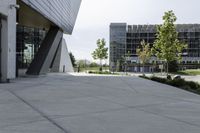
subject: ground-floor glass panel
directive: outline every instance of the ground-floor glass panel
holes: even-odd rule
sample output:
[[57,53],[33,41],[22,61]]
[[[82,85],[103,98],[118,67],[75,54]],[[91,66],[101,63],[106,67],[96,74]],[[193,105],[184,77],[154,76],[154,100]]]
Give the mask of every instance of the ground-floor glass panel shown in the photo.
[[16,50],[17,58],[17,69],[24,69],[28,68],[30,64],[34,58],[34,57],[38,51],[39,48],[46,34],[46,30],[44,29],[28,27],[17,25],[17,52]]

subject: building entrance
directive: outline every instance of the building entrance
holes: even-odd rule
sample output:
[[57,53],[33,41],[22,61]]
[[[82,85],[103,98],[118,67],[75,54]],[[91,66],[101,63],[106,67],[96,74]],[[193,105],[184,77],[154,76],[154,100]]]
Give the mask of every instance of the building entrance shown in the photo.
[[34,58],[40,47],[40,45],[42,42],[46,34],[46,30],[38,28],[28,27],[17,25],[17,39],[16,60],[17,60],[16,63],[16,76],[19,76],[25,74],[26,71],[29,66]]

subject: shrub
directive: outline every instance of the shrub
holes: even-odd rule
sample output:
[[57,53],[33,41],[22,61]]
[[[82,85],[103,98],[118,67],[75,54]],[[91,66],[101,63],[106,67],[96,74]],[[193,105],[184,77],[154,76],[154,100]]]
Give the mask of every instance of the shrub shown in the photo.
[[151,77],[150,79],[154,81],[156,81],[162,83],[166,83],[167,81],[167,79],[158,77],[153,76],[155,77]]
[[140,75],[139,77],[146,79],[150,79],[150,78],[144,75]]
[[188,83],[187,83],[190,87],[191,89],[196,90],[200,89],[200,85],[197,83],[192,81],[188,81]]
[[90,71],[87,73],[92,74],[113,74],[111,72],[107,71]]
[[186,86],[182,86],[182,89],[189,91],[191,91],[191,87],[188,85],[184,85]]
[[142,78],[148,79],[154,81],[170,85],[176,87],[192,92],[199,94],[200,94],[200,84],[197,83],[192,81],[186,81],[183,79],[182,78],[178,79],[173,79],[173,80],[169,78],[170,79],[157,77],[153,76],[155,77],[149,77],[151,78],[144,76],[139,76]]
[[95,73],[92,71],[88,71],[89,74]]
[[168,83],[170,85],[177,87],[185,86],[186,85],[186,81],[183,79],[175,79],[173,80],[169,80]]
[[167,79],[169,80],[173,80],[172,79],[171,75],[167,75]]

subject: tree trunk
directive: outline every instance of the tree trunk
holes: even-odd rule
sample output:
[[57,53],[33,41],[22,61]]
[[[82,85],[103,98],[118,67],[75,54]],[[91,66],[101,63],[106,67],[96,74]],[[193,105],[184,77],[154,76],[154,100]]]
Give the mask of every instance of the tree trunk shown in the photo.
[[166,65],[166,71],[168,77],[169,71],[169,62],[167,60]]
[[99,71],[102,72],[102,60],[100,58],[100,66]]
[[144,63],[142,64],[143,66],[143,75],[145,75],[144,72],[145,72],[144,69]]

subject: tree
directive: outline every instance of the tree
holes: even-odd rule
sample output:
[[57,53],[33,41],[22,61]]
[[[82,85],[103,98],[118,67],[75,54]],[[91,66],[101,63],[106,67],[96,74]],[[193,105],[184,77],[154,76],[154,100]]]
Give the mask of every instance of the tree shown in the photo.
[[73,52],[69,52],[69,54],[73,67],[77,66],[76,65],[76,60],[73,54],[71,53]]
[[124,70],[127,76],[128,63],[128,61],[131,56],[131,52],[129,51],[128,50],[124,57],[122,57],[122,59],[124,63]]
[[119,72],[121,71],[121,64],[120,60],[117,60],[116,67],[116,71]]
[[85,60],[78,60],[77,63],[78,67],[83,68],[87,67],[86,66]]
[[149,43],[145,43],[144,39],[143,42],[142,40],[140,45],[136,50],[136,52],[141,63],[142,63],[143,69],[143,74],[144,72],[144,65],[148,62],[151,57],[152,53],[151,55],[151,49]]
[[173,11],[168,11],[167,13],[166,11],[163,17],[163,21],[164,21],[162,25],[157,26],[157,30],[156,39],[153,46],[152,51],[155,55],[155,56],[164,61],[165,61],[166,65],[166,70],[168,76],[168,65],[170,61],[180,61],[183,49],[187,47],[187,45],[183,43],[182,43],[177,39],[178,37],[178,33],[176,30],[176,26],[173,24],[175,23],[177,19]]
[[89,64],[89,67],[98,67],[99,65],[95,62],[93,62]]
[[171,72],[177,72],[179,68],[177,61],[171,61],[169,62],[168,71]]
[[92,52],[92,56],[95,60],[99,59],[100,61],[100,69],[98,70],[102,71],[102,61],[103,59],[107,59],[108,57],[108,48],[105,47],[106,44],[105,39],[98,39],[97,42],[97,47],[93,53]]
[[71,53],[73,52],[69,52],[69,54],[73,67],[77,66],[76,65],[76,60],[73,54]]
[[121,58],[117,60],[116,71],[119,72],[123,71],[123,65],[125,62],[124,57],[121,57]]

